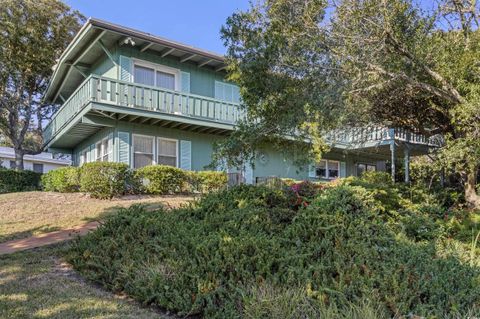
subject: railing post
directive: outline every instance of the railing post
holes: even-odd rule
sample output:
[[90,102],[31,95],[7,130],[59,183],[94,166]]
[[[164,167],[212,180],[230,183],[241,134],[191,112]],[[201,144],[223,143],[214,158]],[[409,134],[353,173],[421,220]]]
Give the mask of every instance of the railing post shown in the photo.
[[410,169],[410,153],[408,145],[405,145],[404,153],[404,157],[405,175],[405,183],[409,183],[410,181],[410,175],[409,177]]

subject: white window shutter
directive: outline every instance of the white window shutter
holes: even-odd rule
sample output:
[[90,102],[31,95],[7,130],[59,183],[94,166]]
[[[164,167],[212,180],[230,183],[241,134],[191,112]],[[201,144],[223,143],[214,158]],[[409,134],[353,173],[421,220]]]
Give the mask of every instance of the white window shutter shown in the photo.
[[342,161],[340,163],[340,177],[342,178],[346,177],[347,173],[346,175],[346,162]]
[[245,183],[248,184],[253,184],[253,168],[251,164],[250,163],[246,163],[248,164],[245,164],[244,173],[245,179]]
[[114,141],[113,137],[113,133],[110,133],[108,136],[108,151],[107,149],[108,156],[108,160],[109,162],[113,162],[114,161],[113,152],[113,145]]
[[123,163],[130,165],[130,134],[127,132],[118,132],[118,162]]
[[180,168],[186,170],[190,170],[192,169],[191,164],[191,141],[184,140],[180,140]]
[[315,178],[316,176],[316,165],[314,164],[310,164],[308,168],[308,177],[311,178]]
[[190,73],[188,72],[183,72],[182,70],[181,75],[181,92],[190,93]]
[[119,78],[122,81],[131,82],[133,81],[132,62],[130,58],[125,56],[120,55],[119,61],[120,59],[119,67],[120,65]]

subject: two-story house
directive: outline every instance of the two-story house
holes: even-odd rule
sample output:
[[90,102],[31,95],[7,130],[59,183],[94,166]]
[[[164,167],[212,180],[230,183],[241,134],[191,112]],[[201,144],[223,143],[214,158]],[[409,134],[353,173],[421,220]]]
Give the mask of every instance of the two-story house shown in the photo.
[[[96,19],[89,19],[72,41],[59,60],[45,96],[47,102],[62,104],[60,108],[46,128],[44,135],[44,148],[54,151],[71,154],[74,166],[93,161],[110,161],[128,163],[133,169],[152,164],[172,165],[187,170],[203,170],[210,163],[213,150],[212,143],[227,136],[235,129],[235,123],[242,115],[239,109],[240,96],[238,87],[226,81],[225,64],[223,56],[149,34]],[[369,170],[386,170],[387,162],[394,163],[396,158],[404,158],[407,165],[410,156],[426,153],[437,144],[433,139],[401,130],[373,127],[358,129],[354,128],[329,134],[328,139],[332,145],[332,151],[325,155],[325,159],[309,167],[296,167],[290,159],[272,149],[264,148],[253,166],[247,164],[241,173],[246,183],[253,183],[259,178],[270,176],[286,177],[298,179],[331,179],[342,176],[357,175]]]

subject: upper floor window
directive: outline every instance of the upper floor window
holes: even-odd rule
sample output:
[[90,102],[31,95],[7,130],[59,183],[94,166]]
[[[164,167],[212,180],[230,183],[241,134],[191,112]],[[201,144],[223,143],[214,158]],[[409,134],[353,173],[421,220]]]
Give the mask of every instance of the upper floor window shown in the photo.
[[221,100],[229,102],[238,103],[239,103],[240,99],[239,88],[235,85],[223,82],[217,81],[215,81],[215,98]]
[[171,90],[177,90],[178,86],[177,84],[179,80],[179,70],[161,65],[145,62],[136,61],[134,64],[134,70],[133,75],[135,83],[158,87]]

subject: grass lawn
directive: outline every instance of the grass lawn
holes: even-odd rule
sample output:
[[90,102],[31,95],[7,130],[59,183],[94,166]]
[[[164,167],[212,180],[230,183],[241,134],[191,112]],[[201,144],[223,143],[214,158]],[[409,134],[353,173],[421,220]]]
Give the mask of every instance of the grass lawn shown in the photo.
[[139,318],[169,318],[152,308],[145,308],[134,302],[120,296],[117,296],[87,282],[80,277],[61,259],[62,252],[69,244],[63,244],[59,246],[50,246],[0,257],[0,318]]
[[0,194],[0,243],[14,239],[25,238],[30,236],[80,225],[93,220],[101,218],[113,213],[120,207],[127,207],[140,202],[154,207],[164,205],[175,207],[187,202],[192,197],[172,196],[128,196],[120,199],[108,200],[91,199],[88,195],[80,193],[27,192]]

